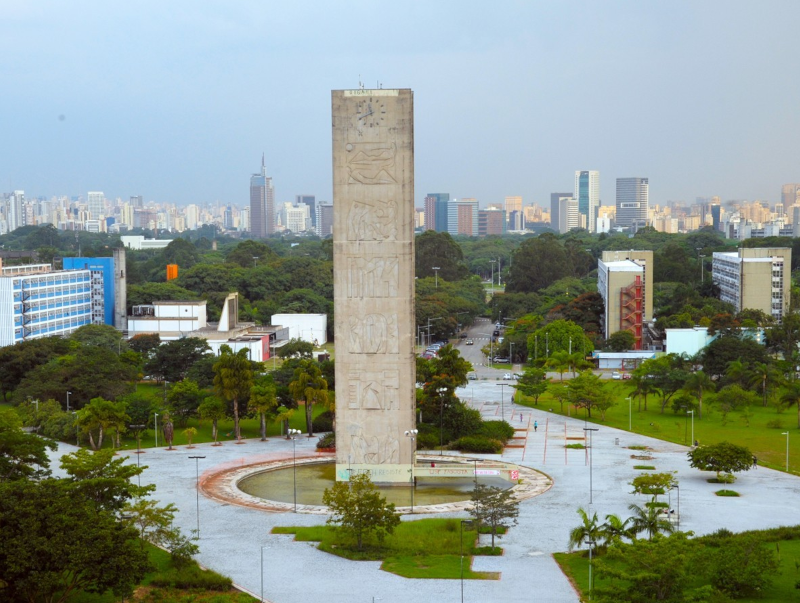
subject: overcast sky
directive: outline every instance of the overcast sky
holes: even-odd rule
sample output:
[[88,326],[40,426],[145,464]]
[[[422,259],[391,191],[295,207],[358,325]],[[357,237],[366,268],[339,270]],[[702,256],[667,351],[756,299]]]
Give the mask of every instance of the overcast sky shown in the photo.
[[652,204],[719,194],[723,199],[778,200],[782,183],[800,181],[800,3],[796,1],[543,2],[403,1],[297,1],[153,2],[0,0],[0,192],[23,188],[28,196],[85,195],[88,190],[102,190],[111,198],[141,194],[148,200],[179,203],[249,203],[249,173],[258,171],[263,151],[279,203],[304,192],[331,199],[330,89],[357,88],[360,78],[367,87],[412,88],[415,95],[416,201],[419,206],[427,192],[448,192],[454,197],[477,197],[482,205],[520,194],[525,203],[549,204],[549,192],[572,190],[575,169],[600,169],[602,202],[613,203],[616,177],[649,176]]

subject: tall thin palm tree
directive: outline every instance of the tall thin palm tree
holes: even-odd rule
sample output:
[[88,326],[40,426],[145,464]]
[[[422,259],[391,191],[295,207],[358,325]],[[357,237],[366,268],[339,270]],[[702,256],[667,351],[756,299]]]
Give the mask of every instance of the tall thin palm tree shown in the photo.
[[789,384],[787,389],[781,397],[781,402],[788,407],[796,405],[798,413],[798,428],[800,428],[800,380],[792,380]]
[[597,542],[601,536],[601,528],[598,521],[597,512],[590,517],[583,508],[578,508],[577,512],[581,518],[581,524],[570,531],[568,546],[569,551],[584,544],[587,539],[593,542]]
[[327,381],[323,377],[317,362],[310,360],[303,360],[298,368],[294,372],[294,379],[289,385],[289,390],[293,398],[299,402],[304,401],[308,435],[313,436],[312,410],[314,403],[321,403],[327,405],[329,401],[329,397]]
[[707,391],[714,391],[715,387],[714,383],[708,375],[702,371],[698,370],[690,374],[684,385],[683,390],[697,397],[698,401],[698,418],[702,418],[702,404],[703,393]]
[[570,361],[568,352],[561,350],[553,352],[546,362],[547,367],[559,372],[561,381],[563,382],[563,376],[564,372],[568,371],[570,367]]
[[605,521],[600,527],[603,540],[603,546],[606,547],[620,541],[625,538],[635,539],[636,535],[631,526],[631,518],[622,521],[619,516],[613,514],[605,515]]
[[234,423],[234,430],[237,442],[241,441],[239,414],[239,402],[248,399],[253,382],[253,373],[248,355],[249,350],[244,348],[235,353],[228,345],[223,344],[220,348],[220,355],[218,361],[213,365],[214,375],[214,387],[217,395],[231,403],[233,407]]
[[729,382],[744,386],[746,385],[747,369],[744,363],[740,360],[734,360],[727,363],[725,375]]
[[669,534],[674,532],[674,527],[661,513],[659,507],[649,506],[643,508],[635,504],[631,504],[627,507],[633,512],[633,516],[629,518],[631,529],[635,534],[646,532],[650,541],[655,534],[662,532]]
[[763,397],[763,406],[766,407],[768,403],[768,394],[770,386],[779,382],[779,375],[775,369],[770,365],[766,363],[755,363],[748,375],[748,385],[753,386],[760,386]]

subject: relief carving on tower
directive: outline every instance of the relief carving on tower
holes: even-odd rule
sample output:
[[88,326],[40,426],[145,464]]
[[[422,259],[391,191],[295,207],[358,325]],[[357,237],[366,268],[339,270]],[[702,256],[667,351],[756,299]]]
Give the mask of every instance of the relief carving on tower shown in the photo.
[[348,298],[383,298],[396,297],[398,292],[399,274],[399,258],[395,256],[384,257],[374,256],[370,257],[349,257],[348,262]]
[[399,410],[398,390],[399,386],[399,372],[395,370],[387,370],[385,371],[351,371],[348,375],[348,393],[347,408],[351,410]]
[[386,314],[372,313],[363,317],[353,316],[349,317],[348,332],[348,351],[353,354],[398,354],[398,327],[396,314]]

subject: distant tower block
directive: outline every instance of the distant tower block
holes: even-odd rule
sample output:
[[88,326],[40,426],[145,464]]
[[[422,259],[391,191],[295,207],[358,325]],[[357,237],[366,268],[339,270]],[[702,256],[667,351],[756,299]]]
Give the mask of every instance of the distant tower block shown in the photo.
[[335,332],[337,344],[336,369],[337,480],[348,480],[349,471],[369,471],[374,482],[409,484],[413,441],[403,433],[415,427],[414,289],[414,215],[413,94],[411,90],[370,89],[332,91],[333,145],[334,278]]

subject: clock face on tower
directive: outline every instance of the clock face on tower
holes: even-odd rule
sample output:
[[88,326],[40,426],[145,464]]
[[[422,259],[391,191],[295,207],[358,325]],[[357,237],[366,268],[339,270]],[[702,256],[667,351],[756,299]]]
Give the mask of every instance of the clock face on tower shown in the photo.
[[385,104],[381,101],[370,98],[359,101],[356,108],[357,116],[357,125],[360,127],[373,127],[385,125],[386,109]]

